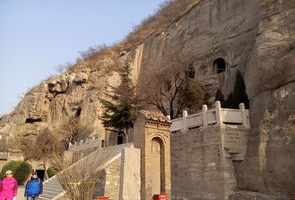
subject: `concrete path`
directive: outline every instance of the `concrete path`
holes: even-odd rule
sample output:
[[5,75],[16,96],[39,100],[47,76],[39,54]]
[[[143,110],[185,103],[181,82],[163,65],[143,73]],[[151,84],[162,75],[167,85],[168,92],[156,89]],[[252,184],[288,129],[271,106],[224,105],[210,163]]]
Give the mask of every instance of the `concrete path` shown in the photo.
[[17,197],[16,200],[25,200],[24,193],[24,186],[19,186],[18,189]]

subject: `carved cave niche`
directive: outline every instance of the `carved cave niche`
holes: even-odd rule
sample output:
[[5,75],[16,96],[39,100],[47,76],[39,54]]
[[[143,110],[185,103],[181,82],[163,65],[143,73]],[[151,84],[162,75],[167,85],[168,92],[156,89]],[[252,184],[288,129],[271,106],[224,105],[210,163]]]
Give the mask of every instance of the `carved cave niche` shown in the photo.
[[226,63],[225,59],[224,59],[220,57],[220,58],[215,59],[213,63],[214,71],[218,74],[225,72],[227,67],[227,63]]

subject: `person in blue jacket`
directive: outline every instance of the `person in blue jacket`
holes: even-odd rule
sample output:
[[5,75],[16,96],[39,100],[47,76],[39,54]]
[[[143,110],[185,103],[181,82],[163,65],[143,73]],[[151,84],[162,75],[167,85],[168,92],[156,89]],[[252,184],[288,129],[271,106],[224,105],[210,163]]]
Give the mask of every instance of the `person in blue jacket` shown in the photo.
[[35,171],[33,171],[31,178],[26,184],[25,191],[25,196],[27,199],[28,200],[36,200],[41,193],[42,195],[43,189],[43,184],[41,180],[38,177]]

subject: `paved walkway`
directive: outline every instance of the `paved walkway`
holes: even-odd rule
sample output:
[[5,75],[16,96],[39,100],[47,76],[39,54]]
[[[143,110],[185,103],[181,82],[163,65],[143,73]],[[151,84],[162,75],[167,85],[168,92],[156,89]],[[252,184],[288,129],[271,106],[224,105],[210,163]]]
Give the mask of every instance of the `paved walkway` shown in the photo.
[[16,200],[25,200],[24,193],[24,186],[19,186],[18,189],[17,197]]

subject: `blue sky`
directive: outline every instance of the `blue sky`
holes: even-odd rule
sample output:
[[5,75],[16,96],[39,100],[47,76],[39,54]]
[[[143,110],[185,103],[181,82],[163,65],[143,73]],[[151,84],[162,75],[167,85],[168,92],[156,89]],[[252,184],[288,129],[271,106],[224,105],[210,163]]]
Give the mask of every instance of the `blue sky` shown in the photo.
[[12,111],[13,107],[17,104],[24,93],[33,86],[55,73],[58,65],[75,61],[81,51],[86,51],[88,47],[103,44],[111,44],[120,40],[146,17],[152,14],[164,0],[0,0],[0,90],[0,115]]

